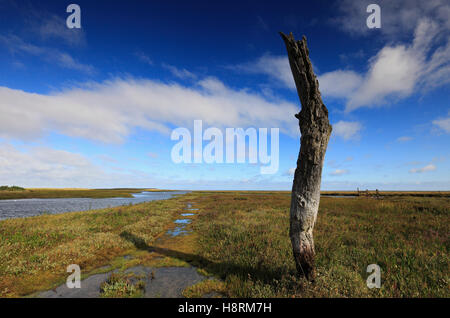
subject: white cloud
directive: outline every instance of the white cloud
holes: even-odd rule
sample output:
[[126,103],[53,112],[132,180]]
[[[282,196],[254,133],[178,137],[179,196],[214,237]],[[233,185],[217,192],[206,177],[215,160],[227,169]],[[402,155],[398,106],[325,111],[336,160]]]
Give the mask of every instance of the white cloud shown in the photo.
[[337,176],[343,175],[348,173],[348,170],[344,169],[338,169],[334,170],[334,171],[330,173],[330,175]]
[[450,111],[448,114],[448,117],[444,118],[437,119],[432,122],[435,125],[446,132],[446,133],[450,133]]
[[421,168],[414,168],[409,170],[410,173],[419,173],[432,171],[436,170],[436,166],[432,164],[430,164]]
[[96,188],[129,187],[142,188],[155,187],[172,189],[189,187],[189,181],[164,175],[158,172],[152,172],[134,169],[130,167],[117,167],[117,161],[107,155],[95,155],[101,160],[100,164],[95,164],[87,157],[81,154],[42,146],[17,146],[4,142],[0,146],[0,184],[9,185],[18,185],[26,187],[63,187]]
[[197,77],[195,74],[185,69],[180,69],[172,65],[170,65],[163,63],[162,66],[167,69],[176,77],[182,79],[196,79]]
[[100,83],[91,83],[79,88],[74,88],[52,93],[47,95],[27,92],[0,86],[0,137],[22,139],[37,138],[51,131],[74,137],[78,137],[112,143],[122,142],[137,127],[169,134],[169,124],[181,127],[191,127],[195,119],[202,119],[205,125],[220,127],[253,127],[280,128],[280,132],[297,136],[299,127],[292,117],[297,111],[297,105],[281,100],[269,100],[257,94],[242,90],[231,89],[215,78],[209,78],[199,81],[195,87],[188,87],[173,83],[168,84],[155,81],[129,78],[130,79],[117,79]]
[[9,144],[0,143],[0,179],[2,184],[13,184],[22,185],[30,187],[37,186],[48,186],[57,187],[66,186],[71,187],[75,185],[81,186],[91,186],[94,181],[98,186],[111,177],[98,167],[93,165],[89,160],[82,155],[61,150],[57,150],[45,147],[31,147],[24,150],[19,149]]
[[318,77],[320,88],[321,93],[327,96],[341,98],[345,98],[350,95],[355,93],[361,84],[363,80],[362,76],[352,71],[340,70],[336,70],[338,71],[329,72],[322,75]]
[[410,95],[413,91],[414,86],[418,78],[420,67],[420,61],[416,59],[414,55],[405,47],[400,45],[396,47],[384,47],[373,60],[369,70],[361,84],[354,93],[348,96],[347,100],[346,111],[351,111],[364,106],[372,106],[379,105],[385,102],[386,97],[392,94],[403,97]]
[[340,121],[332,125],[333,127],[332,134],[341,137],[346,140],[355,139],[359,138],[359,133],[362,129],[362,125],[358,122]]
[[[338,70],[323,74],[319,78],[322,93],[326,96],[346,99],[346,111],[351,111],[363,107],[373,107],[383,105],[391,98],[405,98],[417,91],[426,91],[450,83],[450,31],[443,36],[439,34],[444,28],[435,21],[430,19],[421,19],[416,26],[412,42],[408,45],[395,45],[391,44],[384,47],[374,56],[369,61],[369,68],[366,74],[358,74],[352,71],[344,70]],[[440,42],[435,39],[441,38]]]
[[[364,73],[340,69],[324,73],[318,76],[322,96],[345,99],[346,103],[345,111],[352,111],[361,107],[374,107],[382,105],[395,98],[405,98],[417,91],[422,92],[450,83],[450,31],[441,25],[442,21],[436,18],[424,18],[414,22],[412,40],[409,44],[396,44],[392,42],[380,49],[378,53],[368,60],[368,70]],[[257,74],[264,74],[291,89],[295,89],[295,85],[290,68],[287,56],[275,56],[266,54],[254,62],[228,67],[234,70]]]
[[[390,39],[396,39],[401,38],[406,34],[412,33],[420,20],[426,18],[434,20],[441,25],[443,29],[450,30],[450,21],[448,18],[450,15],[450,6],[448,0],[434,0],[430,1],[416,0],[378,0],[375,2],[372,0],[361,0],[357,1],[351,0],[342,0],[338,2],[338,8],[341,13],[337,18],[333,18],[333,22],[344,31],[354,35],[373,35],[374,32],[378,32]],[[381,16],[382,26],[380,29],[374,30],[367,28],[366,19],[369,15],[366,11],[367,6],[372,3],[377,3],[381,8]]]

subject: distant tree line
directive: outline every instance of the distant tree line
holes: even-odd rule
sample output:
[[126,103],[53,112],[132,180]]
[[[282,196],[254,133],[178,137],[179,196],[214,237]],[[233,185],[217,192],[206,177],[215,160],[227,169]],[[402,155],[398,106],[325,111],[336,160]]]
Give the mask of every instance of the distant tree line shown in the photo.
[[11,186],[3,185],[5,186],[0,186],[0,191],[24,191],[25,189],[25,188],[17,186]]

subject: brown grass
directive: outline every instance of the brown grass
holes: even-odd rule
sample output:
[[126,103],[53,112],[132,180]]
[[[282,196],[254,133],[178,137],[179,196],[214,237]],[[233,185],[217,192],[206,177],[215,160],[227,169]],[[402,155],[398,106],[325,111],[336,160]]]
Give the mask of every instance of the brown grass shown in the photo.
[[[373,198],[322,198],[315,231],[318,279],[312,284],[296,277],[288,232],[290,196],[285,194],[255,195],[248,193],[211,193],[200,197],[199,202],[202,211],[194,227],[200,240],[197,253],[204,262],[201,267],[226,281],[228,295],[234,297],[449,297],[449,266],[450,200],[446,198],[392,197],[377,200]],[[372,263],[380,265],[382,270],[382,288],[369,290],[366,285],[366,267]]]
[[127,206],[84,212],[49,215],[0,221],[0,297],[24,296],[38,290],[49,289],[64,282],[67,276],[66,269],[69,264],[78,264],[85,273],[107,264],[117,256],[133,252],[137,250],[133,242],[123,237],[122,233],[126,232],[138,237],[144,242],[150,244],[167,230],[176,214],[183,206],[180,200],[174,199],[160,201],[154,201],[132,206]]
[[[450,199],[445,197],[386,196],[380,199],[367,197],[349,198],[322,197],[315,231],[317,275],[316,283],[309,283],[296,276],[288,233],[290,196],[288,192],[195,192],[165,201],[154,201],[137,205],[92,211],[0,221],[0,296],[7,297],[27,295],[35,291],[49,289],[64,282],[67,276],[66,266],[73,263],[81,265],[83,274],[94,273],[96,268],[106,265],[122,269],[141,264],[149,266],[196,266],[200,273],[216,279],[188,288],[184,296],[197,297],[204,293],[215,292],[231,297],[449,297]],[[194,231],[191,235],[172,238],[162,236],[189,201],[194,201],[199,209],[188,228]],[[379,264],[382,270],[382,288],[369,290],[366,285],[368,264]],[[118,283],[110,289],[121,293],[129,287]],[[124,254],[133,254],[132,260],[124,260]]]
[[0,200],[9,199],[43,198],[100,198],[123,197],[132,197],[132,193],[139,193],[143,191],[164,191],[157,189],[137,189],[131,188],[109,189],[100,189],[54,188],[31,188],[18,191],[0,190]]

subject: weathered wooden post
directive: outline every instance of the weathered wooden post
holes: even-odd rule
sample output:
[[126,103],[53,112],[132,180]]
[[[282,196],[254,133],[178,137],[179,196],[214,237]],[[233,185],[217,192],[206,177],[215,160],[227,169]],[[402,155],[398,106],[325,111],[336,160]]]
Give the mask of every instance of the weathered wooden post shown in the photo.
[[290,235],[296,266],[298,273],[311,281],[315,279],[315,267],[314,263],[315,253],[313,235],[313,229],[316,221],[320,198],[321,175],[325,154],[332,129],[328,119],[328,111],[321,98],[318,81],[314,73],[309,57],[309,53],[305,36],[299,41],[295,41],[292,33],[288,36],[280,32],[286,46],[291,70],[292,71],[301,105],[301,111],[294,116],[299,120],[301,135],[301,144],[294,177],[291,199],[290,216]]

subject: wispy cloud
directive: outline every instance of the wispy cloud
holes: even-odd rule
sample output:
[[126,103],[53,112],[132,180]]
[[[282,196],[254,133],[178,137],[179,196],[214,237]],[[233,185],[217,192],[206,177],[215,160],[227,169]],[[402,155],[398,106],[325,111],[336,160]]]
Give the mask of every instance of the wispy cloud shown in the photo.
[[330,175],[335,176],[339,176],[344,175],[349,173],[349,171],[345,169],[337,169],[333,171],[330,174]]
[[285,86],[291,89],[295,89],[295,84],[290,67],[288,59],[286,56],[277,56],[266,54],[259,58],[255,61],[250,62],[236,65],[227,66],[228,70],[229,68],[238,72],[242,72],[250,74],[262,74],[270,77],[276,80]]
[[144,63],[149,65],[153,65],[153,62],[151,58],[147,55],[141,51],[136,51],[134,54],[140,61]]
[[433,124],[442,130],[447,133],[450,133],[450,110],[447,117],[437,119],[432,121]]
[[420,173],[432,171],[436,170],[436,166],[434,164],[430,164],[420,168],[414,168],[409,170],[410,173]]
[[269,29],[269,27],[267,23],[262,17],[258,15],[257,18],[257,23],[259,27],[265,31],[268,31]]
[[175,77],[182,79],[196,79],[197,77],[195,74],[183,68],[184,69],[180,69],[172,65],[171,65],[164,63],[161,65],[166,69],[170,71]]
[[32,29],[44,40],[52,40],[63,41],[71,46],[82,46],[86,44],[85,34],[84,33],[83,28],[75,28],[71,29],[67,28],[65,19],[59,16],[55,15],[49,15],[44,19],[37,21]]
[[95,72],[95,68],[91,65],[83,64],[75,60],[72,56],[67,53],[56,51],[55,51],[48,56],[50,59],[51,57],[55,58],[58,64],[62,67],[79,71],[89,74],[91,74]]
[[55,63],[61,67],[75,70],[90,74],[94,73],[95,69],[93,66],[81,63],[73,58],[70,54],[61,51],[57,49],[47,47],[39,46],[25,42],[20,37],[13,35],[3,36],[5,35],[0,35],[0,42],[9,50],[11,54],[16,55],[21,55],[26,54],[40,57],[44,60],[49,63]]

